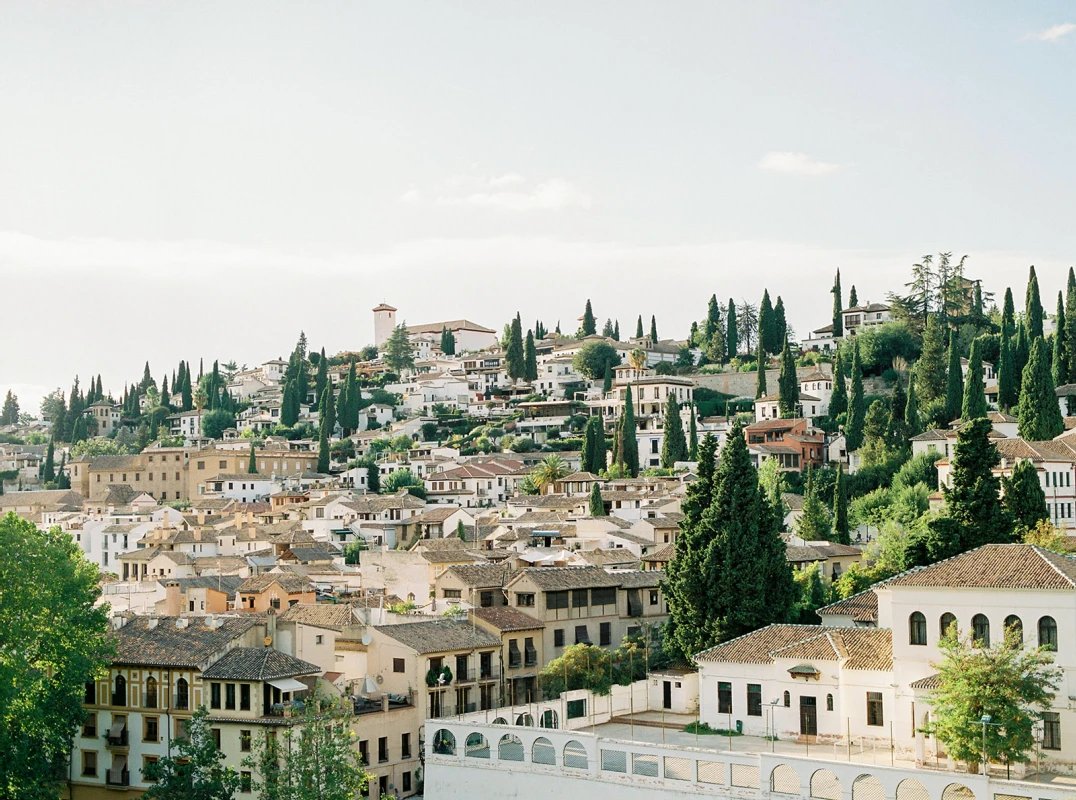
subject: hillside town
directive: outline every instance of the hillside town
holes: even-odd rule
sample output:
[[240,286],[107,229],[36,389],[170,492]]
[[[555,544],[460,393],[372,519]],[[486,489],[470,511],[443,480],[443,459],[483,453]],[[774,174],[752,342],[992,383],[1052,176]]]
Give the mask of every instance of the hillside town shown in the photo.
[[[373,308],[374,343],[329,354],[300,335],[293,351],[250,367],[215,358],[150,368],[124,387],[108,387],[92,372],[28,410],[9,391],[0,418],[1,513],[9,553],[37,534],[68,542],[104,630],[82,657],[74,737],[62,758],[66,797],[138,797],[177,778],[203,738],[234,797],[266,796],[266,758],[305,725],[321,731],[369,798],[437,796],[431,767],[478,759],[596,770],[590,745],[506,734],[496,747],[486,738],[497,725],[554,731],[628,724],[684,746],[704,734],[732,752],[738,736],[795,758],[883,750],[887,763],[979,776],[1065,775],[1076,771],[1076,718],[1059,677],[1076,658],[1071,612],[1076,577],[1076,277],[1070,269],[1054,315],[1044,309],[1033,267],[1018,311],[1011,286],[998,302],[950,253],[914,265],[910,291],[867,302],[837,270],[830,290],[811,299],[827,324],[798,338],[787,324],[783,297],[765,292],[759,303],[712,296],[695,321],[669,321],[686,338],[661,338],[655,316],[622,326],[586,301],[573,323],[454,319],[409,326],[387,302]],[[953,695],[1006,680],[983,667],[976,687],[949,661],[997,657],[1025,651],[1017,670],[1037,694],[978,701],[975,730],[951,731]],[[702,760],[682,779],[669,763],[631,773],[706,784]],[[946,800],[978,796],[963,783]],[[350,732],[340,744],[325,719]]]

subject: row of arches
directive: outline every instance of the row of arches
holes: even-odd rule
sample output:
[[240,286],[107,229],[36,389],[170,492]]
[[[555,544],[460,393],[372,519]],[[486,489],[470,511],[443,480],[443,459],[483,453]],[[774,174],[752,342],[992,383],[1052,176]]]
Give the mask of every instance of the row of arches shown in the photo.
[[[1052,651],[1056,651],[1058,646],[1058,630],[1056,620],[1051,616],[1045,615],[1039,618],[1037,625],[1038,645]],[[909,616],[909,644],[923,646],[928,644],[927,618],[922,612],[916,611]],[[971,617],[971,631],[974,641],[983,647],[989,647],[991,642],[990,618],[980,612]],[[1022,619],[1016,615],[1008,615],[1004,621],[1004,629],[1013,631],[1018,638],[1017,643],[1022,645],[1024,628]],[[944,638],[957,620],[954,614],[946,612],[939,618],[939,638]]]
[[[552,709],[547,709],[540,715],[537,727],[551,729],[557,729],[559,720],[557,712]],[[515,719],[514,725],[518,727],[534,727],[535,723],[533,715],[529,713],[525,712],[517,715]],[[492,724],[497,725],[509,725],[508,721],[503,717],[497,717]]]
[[[840,779],[831,771],[825,768],[814,771],[810,778],[810,797],[816,800],[842,800],[842,787]],[[800,775],[789,765],[778,765],[770,775],[770,789],[773,793],[799,796],[801,792]],[[864,774],[855,778],[852,785],[852,800],[885,800],[886,792],[881,782],[876,776]],[[930,800],[930,793],[924,784],[916,779],[909,778],[901,781],[896,787],[895,800]],[[943,791],[941,800],[974,800],[975,795],[965,784],[951,782]]]
[[[513,734],[504,734],[497,743],[497,759],[501,761],[522,762],[526,761],[526,749],[521,739]],[[578,740],[570,740],[564,746],[561,753],[561,763],[564,767],[585,770],[590,766],[586,750]],[[557,764],[557,750],[550,740],[544,737],[537,737],[531,747],[530,759],[531,763],[553,766]],[[464,742],[463,753],[464,757],[487,759],[491,757],[490,743],[482,733],[472,731]],[[457,743],[454,735],[446,729],[440,729],[435,733],[433,745],[436,754],[456,756],[457,752]]]
[[[128,707],[128,689],[127,680],[124,675],[119,674],[115,677],[112,688],[110,705],[118,707]],[[158,680],[153,676],[149,676],[146,680],[143,693],[142,708],[159,708]],[[176,682],[176,694],[174,700],[174,707],[179,710],[186,710],[189,705],[189,685],[186,678],[180,677]],[[87,697],[90,697],[90,691],[88,687]]]

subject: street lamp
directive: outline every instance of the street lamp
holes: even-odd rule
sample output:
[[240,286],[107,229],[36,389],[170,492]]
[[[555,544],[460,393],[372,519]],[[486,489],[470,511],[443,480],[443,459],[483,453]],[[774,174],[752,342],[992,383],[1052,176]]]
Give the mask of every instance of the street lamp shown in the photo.
[[769,730],[771,745],[771,752],[775,752],[775,741],[776,737],[774,712],[781,699],[779,698],[774,698],[770,704],[770,723]]

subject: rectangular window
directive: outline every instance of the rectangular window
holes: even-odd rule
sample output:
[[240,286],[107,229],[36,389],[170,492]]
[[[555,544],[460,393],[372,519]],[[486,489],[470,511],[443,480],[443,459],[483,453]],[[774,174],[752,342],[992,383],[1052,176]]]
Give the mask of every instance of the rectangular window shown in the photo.
[[361,762],[364,766],[369,764],[368,753],[368,740],[360,740],[359,745],[359,753]]
[[729,682],[718,682],[718,714],[732,714],[732,684]]
[[219,751],[221,750],[221,730],[218,728],[211,729],[213,741],[216,749]]
[[236,684],[230,683],[225,686],[226,691],[225,694],[225,708],[228,710],[235,710],[236,706]]
[[401,759],[407,759],[411,758],[411,744],[410,733],[403,733],[401,736]]
[[322,645],[324,642],[324,636],[322,635],[316,635],[315,638],[315,644],[318,645]]
[[523,594],[517,594],[516,598],[517,600],[517,606],[528,607],[533,607],[535,604],[535,595],[532,593],[527,593]]
[[97,735],[97,713],[92,711],[88,713],[83,725],[82,732],[82,736],[88,738],[95,738]]
[[1050,750],[1061,750],[1061,739],[1060,716],[1058,712],[1043,712],[1043,748]]
[[883,703],[882,694],[879,692],[867,692],[867,725],[872,726],[884,726]]
[[750,716],[762,716],[762,696],[761,685],[755,684],[747,684],[747,714]]
[[240,792],[245,793],[250,793],[252,790],[252,773],[249,771],[242,771],[240,774],[241,781],[240,782]]
[[587,607],[588,605],[588,589],[577,589],[572,591],[572,608]]
[[444,597],[447,599],[461,599],[461,590],[457,589],[444,589]]
[[599,628],[599,644],[602,646],[607,646],[611,645],[611,622],[601,622]]
[[659,594],[658,590],[651,590],[649,593],[649,599],[650,605],[659,605]]
[[559,648],[564,646],[564,629],[554,629],[554,647]]
[[603,605],[615,605],[616,601],[616,587],[606,587],[604,588],[596,588],[592,590],[591,603],[596,606]]
[[493,593],[490,591],[484,591],[480,593],[480,606],[484,608],[493,607]]
[[569,607],[568,603],[569,599],[567,591],[552,591],[546,593],[546,609],[565,609]]
[[241,729],[239,737],[240,743],[240,750],[243,752],[250,752],[252,739],[251,730],[247,729]]
[[522,654],[518,646],[518,639],[510,639],[508,645],[508,664],[509,668],[517,668],[522,666]]
[[82,751],[82,775],[89,777],[96,777],[97,773],[97,751]]
[[380,737],[378,741],[378,757],[379,763],[387,762],[389,760],[388,741],[387,737]]
[[240,684],[240,710],[249,711],[251,707],[250,688],[250,684]]
[[405,660],[402,658],[393,658],[393,673],[405,673]]
[[407,771],[402,774],[402,791],[407,792],[411,791],[411,771]]
[[589,633],[586,625],[580,625],[575,627],[575,644],[591,644],[589,637]]
[[221,685],[219,682],[215,682],[211,684],[211,696],[210,707],[213,709],[221,709]]
[[158,717],[152,716],[143,717],[143,741],[148,742],[155,742],[159,741],[159,722]]

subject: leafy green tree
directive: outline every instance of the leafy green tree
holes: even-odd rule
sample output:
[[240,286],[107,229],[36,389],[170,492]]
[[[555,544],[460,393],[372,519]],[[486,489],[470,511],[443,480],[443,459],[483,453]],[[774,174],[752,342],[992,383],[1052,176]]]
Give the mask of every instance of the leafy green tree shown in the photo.
[[836,471],[833,493],[833,506],[832,510],[833,528],[833,540],[838,543],[847,545],[851,543],[850,536],[850,529],[848,517],[848,500],[845,485],[845,479],[843,469],[838,465]]
[[981,346],[980,340],[976,339],[972,343],[965,386],[963,392],[963,403],[961,417],[964,421],[987,416],[988,408],[985,393],[985,389],[982,358],[980,350]]
[[67,778],[73,733],[85,716],[82,705],[86,683],[96,678],[108,662],[108,605],[93,606],[100,594],[97,567],[86,561],[71,536],[54,527],[46,532],[10,513],[0,518],[0,612],[5,623],[0,627],[0,754],[0,796],[32,800],[54,800]]
[[[942,659],[936,666],[938,687],[930,692],[930,720],[923,732],[942,741],[950,758],[966,762],[970,773],[978,773],[985,753],[986,762],[1027,763],[1035,749],[1035,726],[1043,711],[1049,709],[1062,675],[1053,665],[1053,657],[1042,647],[1031,649],[1023,647],[1016,631],[1006,631],[1004,639],[984,648],[970,637],[961,637],[955,625],[939,643]],[[989,719],[990,724],[982,725],[983,718]]]
[[658,336],[656,324],[656,318],[653,314],[651,320],[650,337],[652,343],[658,343]]
[[526,373],[526,369],[520,316],[517,314],[511,323],[509,344],[505,352],[507,374],[510,379],[517,381],[524,379]]
[[593,313],[590,299],[588,297],[582,321],[582,331],[584,336],[587,336],[596,334],[596,321]]
[[602,336],[609,338],[613,337],[614,330],[613,325],[611,318],[607,318],[603,327],[602,332]]
[[781,366],[779,380],[779,410],[782,418],[791,418],[796,416],[799,403],[799,384],[796,369],[796,361],[786,340],[781,351]]
[[561,480],[571,473],[570,467],[559,455],[551,454],[536,466],[530,473],[531,478],[542,493],[552,490],[555,483]]
[[936,316],[932,315],[927,318],[923,334],[923,342],[921,354],[915,369],[916,392],[920,404],[928,404],[937,399],[945,397],[946,385],[946,334]]
[[834,338],[839,339],[843,337],[843,319],[842,296],[839,268],[836,273],[834,284],[831,290],[833,297],[832,328],[832,334]]
[[668,652],[686,659],[709,647],[777,621],[786,621],[796,596],[792,572],[785,555],[785,546],[780,537],[778,512],[765,497],[750,458],[742,429],[737,423],[728,435],[718,467],[714,467],[715,440],[708,433],[700,444],[698,479],[690,486],[682,508],[684,515],[675,545],[675,558],[670,562],[663,585],[670,612],[665,641]]
[[726,350],[725,333],[723,329],[718,326],[713,332],[710,338],[705,344],[704,351],[704,355],[707,361],[711,363],[718,363],[723,362],[726,358]]
[[606,341],[592,340],[583,344],[573,357],[572,362],[574,370],[591,380],[598,380],[603,378],[607,367],[611,369],[621,363],[620,355],[615,348]]
[[821,566],[817,561],[804,568],[794,572],[794,581],[796,586],[797,598],[790,613],[788,621],[796,624],[819,625],[821,620],[816,610],[830,603],[830,592],[827,588],[821,576]]
[[757,358],[756,392],[755,393],[756,400],[767,395],[767,379],[766,375],[768,364],[768,360],[760,339],[758,347]]
[[777,354],[781,350],[772,303],[767,289],[766,289],[759,307],[758,319],[759,331],[759,340],[764,351],[769,354]]
[[856,342],[853,351],[853,358],[851,368],[851,389],[849,397],[849,407],[845,429],[847,452],[853,452],[859,449],[863,442],[866,409],[858,342]]
[[661,464],[663,468],[670,469],[678,462],[687,461],[687,443],[685,438],[679,404],[674,394],[670,392],[667,399],[663,429],[664,434],[661,451]]
[[249,474],[257,474],[258,472],[256,457],[255,446],[253,439],[251,442],[247,472]]
[[612,684],[612,657],[608,650],[591,644],[580,644],[569,645],[561,656],[549,662],[539,673],[539,684],[545,697],[556,698],[566,691],[586,689],[598,695],[609,695]]
[[858,298],[856,289],[855,285],[852,285],[849,295],[849,307],[852,308],[858,306]]
[[807,541],[825,540],[830,538],[832,531],[832,522],[829,511],[815,490],[813,470],[809,467],[807,471],[806,487],[802,512],[796,523],[796,531],[799,536]]
[[1035,340],[1043,337],[1043,323],[1044,313],[1040,298],[1039,286],[1034,266],[1029,267],[1029,276],[1025,299],[1025,318],[1027,323],[1029,338]]
[[689,406],[690,415],[689,420],[688,451],[688,460],[693,461],[697,461],[698,455],[698,439],[696,417],[696,408],[693,402]]
[[837,349],[833,367],[833,391],[831,395],[829,406],[829,416],[835,420],[839,415],[847,412],[848,400],[846,379],[841,350]]
[[595,482],[592,487],[589,504],[589,509],[591,517],[601,517],[606,516],[606,513],[599,484]]
[[[322,348],[318,359],[317,370],[315,378],[315,397],[321,398],[325,388],[329,381],[328,374],[328,362],[325,356],[324,348]],[[315,354],[310,355],[313,358]]]
[[1022,375],[1020,396],[1017,411],[1019,436],[1025,440],[1042,441],[1054,438],[1064,431],[1064,425],[1056,395],[1048,359],[1048,344],[1041,338],[1037,338],[1031,346],[1030,355]]
[[202,414],[201,419],[201,435],[206,438],[219,439],[223,437],[223,432],[229,428],[234,428],[236,424],[235,415],[230,412],[220,409],[215,409]]
[[85,418],[80,412],[74,423],[73,431],[70,437],[70,443],[74,445],[87,440],[87,427]]
[[726,332],[725,341],[726,351],[729,358],[734,358],[738,353],[739,346],[737,310],[734,300],[730,297],[726,311]]
[[1040,521],[1048,521],[1049,517],[1045,494],[1040,482],[1034,463],[1028,458],[1017,462],[1010,476],[1002,479],[1003,495],[1003,504],[1014,523],[1014,532],[1017,537],[1023,538],[1027,532],[1033,530]]
[[960,352],[955,332],[950,335],[948,355],[946,402],[946,412],[949,420],[959,419],[962,411],[963,403],[963,376]]
[[395,327],[384,346],[383,360],[387,367],[397,375],[414,368],[414,358],[412,345],[409,339],[407,329],[403,323]]
[[241,777],[233,767],[225,765],[225,753],[216,746],[205,706],[198,709],[186,724],[186,736],[172,739],[169,754],[145,766],[145,776],[153,785],[141,796],[147,800],[231,800],[241,787]]
[[371,456],[356,462],[355,466],[365,468],[367,472],[366,488],[368,493],[373,494],[378,494],[381,490],[380,472],[379,467],[375,460]]
[[538,372],[535,343],[532,331],[528,330],[525,342],[524,351],[524,380],[531,383],[537,380],[538,376]]
[[[380,493],[385,494],[396,494],[405,489],[414,496],[425,499],[424,482],[409,469],[402,469],[391,473],[386,477],[380,487]],[[368,477],[368,491],[374,491],[369,485],[369,474]]]

